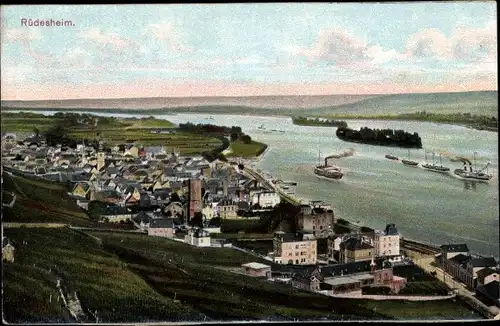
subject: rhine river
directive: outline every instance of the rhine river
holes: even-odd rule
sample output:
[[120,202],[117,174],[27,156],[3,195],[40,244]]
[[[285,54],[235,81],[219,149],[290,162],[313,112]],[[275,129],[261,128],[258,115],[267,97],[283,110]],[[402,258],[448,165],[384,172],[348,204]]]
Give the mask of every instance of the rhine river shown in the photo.
[[[451,168],[451,174],[447,175],[425,170],[419,167],[408,167],[399,162],[386,159],[384,154],[391,154],[405,159],[408,155],[408,149],[343,142],[335,136],[336,127],[297,126],[293,124],[291,118],[230,115],[188,114],[154,116],[178,123],[207,123],[229,126],[239,126],[255,140],[269,144],[269,149],[262,158],[255,163],[255,167],[268,172],[279,179],[297,182],[296,196],[309,200],[322,200],[331,205],[337,217],[378,229],[383,229],[387,223],[394,223],[404,237],[434,244],[457,243],[466,243],[473,252],[499,257],[498,133],[475,130],[460,126],[423,122],[366,120],[347,120],[349,127],[356,129],[361,127],[401,129],[412,133],[416,132],[420,135],[424,149],[411,149],[411,160],[425,162],[424,151],[445,152],[471,158],[477,151],[477,168],[482,167],[490,160],[495,175],[489,184],[464,181],[453,176],[453,170],[462,166],[461,162],[452,162],[443,155],[442,164]],[[343,168],[344,175],[341,180],[327,180],[316,177],[311,171],[318,162],[318,149],[322,158],[351,148],[355,149],[354,156],[328,161]],[[126,114],[101,114],[122,117]],[[43,112],[50,115],[55,112]]]

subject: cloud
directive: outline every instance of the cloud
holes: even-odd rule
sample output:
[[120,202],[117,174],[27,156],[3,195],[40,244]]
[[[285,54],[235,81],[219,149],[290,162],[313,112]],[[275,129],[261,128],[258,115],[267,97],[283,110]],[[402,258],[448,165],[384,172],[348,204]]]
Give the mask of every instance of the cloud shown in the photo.
[[451,41],[453,45],[453,49],[455,58],[467,61],[474,61],[484,59],[491,61],[496,61],[497,57],[497,31],[495,22],[491,22],[484,28],[474,28],[458,27]]
[[79,33],[79,37],[90,41],[96,44],[102,49],[107,49],[114,52],[123,52],[127,50],[133,49],[139,52],[140,46],[137,42],[124,38],[120,36],[116,33],[105,33],[99,29],[95,28]]
[[160,23],[156,24],[150,24],[145,27],[142,33],[143,36],[151,35],[157,41],[162,44],[166,45],[171,50],[182,52],[187,52],[191,50],[191,49],[183,45],[180,40],[179,36],[174,29],[174,26],[170,23]]
[[3,40],[11,43],[15,43],[19,42],[23,45],[28,46],[32,41],[41,39],[41,35],[38,29],[18,28],[12,28],[6,30],[3,36]]
[[381,64],[401,59],[405,56],[392,49],[387,50],[378,44],[368,44],[364,41],[351,35],[342,29],[330,29],[321,31],[312,47],[305,48],[295,45],[289,46],[285,49],[293,56],[302,56],[308,58],[310,62],[321,61],[337,66],[344,67],[356,67]]
[[416,33],[409,38],[407,42],[407,51],[412,57],[419,58],[427,58],[446,59],[452,57],[451,45],[450,41],[437,29],[432,28],[428,29],[425,29]]
[[462,26],[457,27],[451,36],[447,37],[440,31],[434,28],[426,29],[416,33],[409,38],[407,44],[407,54],[411,57],[416,59],[423,58],[429,58],[450,61],[475,62],[485,61],[492,62],[496,62],[497,58],[497,43],[496,22],[490,22],[485,28],[474,28]]

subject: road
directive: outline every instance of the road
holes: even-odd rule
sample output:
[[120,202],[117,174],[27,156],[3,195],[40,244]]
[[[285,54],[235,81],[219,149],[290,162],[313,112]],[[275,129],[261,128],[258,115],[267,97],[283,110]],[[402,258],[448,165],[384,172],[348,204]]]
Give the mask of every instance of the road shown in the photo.
[[245,166],[243,170],[242,169],[243,174],[247,174],[249,176],[262,183],[264,187],[268,189],[276,192],[284,199],[289,202],[293,204],[298,205],[302,204],[302,200],[293,197],[289,195],[284,193],[281,189],[268,180],[258,172],[247,166]]
[[490,308],[477,299],[474,295],[474,293],[468,290],[465,284],[455,280],[450,274],[444,272],[441,268],[431,265],[434,261],[434,255],[423,255],[419,253],[415,253],[413,260],[417,265],[426,271],[430,273],[435,272],[438,279],[442,281],[450,288],[455,290],[457,294],[463,297],[470,304],[483,313],[486,317],[491,318],[495,317],[490,313]]

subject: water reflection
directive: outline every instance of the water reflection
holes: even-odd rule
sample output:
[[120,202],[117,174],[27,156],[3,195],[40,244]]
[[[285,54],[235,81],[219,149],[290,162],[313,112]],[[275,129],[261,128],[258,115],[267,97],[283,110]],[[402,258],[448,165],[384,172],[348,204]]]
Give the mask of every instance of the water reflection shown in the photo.
[[477,183],[473,181],[467,180],[463,180],[464,184],[464,189],[469,190],[476,190],[476,187]]

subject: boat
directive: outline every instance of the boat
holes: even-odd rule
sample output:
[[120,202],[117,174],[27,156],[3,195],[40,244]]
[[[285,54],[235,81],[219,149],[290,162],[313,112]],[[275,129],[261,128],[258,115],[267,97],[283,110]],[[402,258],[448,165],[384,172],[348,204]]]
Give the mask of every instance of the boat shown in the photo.
[[399,160],[399,158],[395,156],[388,154],[387,155],[386,153],[385,158],[393,160]]
[[[470,162],[467,170],[467,163],[464,162],[464,166],[460,169],[456,169],[454,170],[454,174],[466,180],[484,181],[487,182],[492,179],[493,175],[489,173],[488,172],[488,168],[491,163],[489,161],[482,169],[478,170],[476,167],[476,161],[475,157],[476,155],[476,151],[474,154],[474,171]],[[486,169],[486,173],[482,172]]]
[[265,129],[264,126],[265,125],[261,125],[257,128],[259,129],[263,129],[261,130]]
[[417,166],[418,164],[418,162],[410,160],[411,156],[410,158],[410,151],[408,148],[408,160],[404,159],[401,161],[404,165],[411,166]]
[[335,166],[330,166],[327,164],[327,160],[325,157],[324,165],[321,165],[321,158],[320,156],[321,152],[319,151],[318,161],[318,165],[314,168],[314,173],[316,176],[323,177],[329,179],[340,179],[343,177],[343,173],[339,167]]
[[433,157],[433,161],[430,165],[427,161],[427,151],[425,154],[425,158],[426,162],[423,164],[421,164],[422,167],[430,171],[445,173],[448,173],[450,170],[450,168],[442,166],[442,161],[441,154],[439,155],[440,157],[440,165],[437,165],[434,158],[435,158],[435,154],[434,152],[432,153]]

